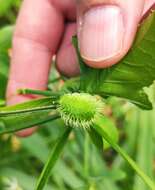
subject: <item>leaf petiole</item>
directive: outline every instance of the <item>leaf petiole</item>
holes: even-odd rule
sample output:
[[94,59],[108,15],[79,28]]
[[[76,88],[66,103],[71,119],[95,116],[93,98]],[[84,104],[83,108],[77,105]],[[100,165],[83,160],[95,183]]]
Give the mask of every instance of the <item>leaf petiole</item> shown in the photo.
[[18,92],[18,94],[26,95],[26,94],[41,95],[45,96],[49,96],[57,98],[61,95],[63,94],[59,92],[45,91],[38,90],[28,89],[19,89]]

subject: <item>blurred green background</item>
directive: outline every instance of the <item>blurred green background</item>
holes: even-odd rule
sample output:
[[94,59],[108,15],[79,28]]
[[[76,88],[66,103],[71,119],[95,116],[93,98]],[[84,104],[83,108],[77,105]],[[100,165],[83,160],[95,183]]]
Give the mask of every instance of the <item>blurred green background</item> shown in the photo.
[[[144,183],[137,177],[129,166],[124,162],[120,156],[115,153],[112,149],[101,152],[94,146],[85,131],[74,130],[71,135],[68,143],[61,158],[56,165],[53,170],[48,184],[45,189],[48,190],[127,190],[146,190],[148,189]],[[33,190],[35,182],[41,171],[50,151],[53,147],[57,139],[62,133],[64,129],[63,123],[56,121],[43,125],[33,136],[26,138],[18,138],[13,135],[6,135],[0,136],[0,190]],[[106,107],[106,114],[113,119],[119,128],[120,140],[120,144],[132,158],[136,160],[138,164],[150,177],[154,178],[155,170],[155,111],[142,111],[129,103],[115,98],[110,98]],[[20,0],[0,0],[0,107],[5,103],[5,92],[8,75],[12,35],[16,19],[21,2]],[[53,67],[53,69],[49,78],[49,89],[55,89],[61,86],[61,81],[52,81],[59,75]],[[153,96],[154,87],[153,87],[147,91]]]

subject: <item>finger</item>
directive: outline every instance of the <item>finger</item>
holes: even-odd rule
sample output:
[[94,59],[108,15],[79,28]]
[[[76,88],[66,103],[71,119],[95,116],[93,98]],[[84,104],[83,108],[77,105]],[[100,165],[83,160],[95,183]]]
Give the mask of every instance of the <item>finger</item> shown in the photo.
[[65,0],[61,1],[55,0],[51,0],[56,8],[58,8],[63,14],[67,20],[71,21],[75,21],[76,19],[76,0]]
[[[49,68],[49,64],[51,60],[52,55],[55,54],[57,48],[62,34],[63,28],[63,20],[62,15],[67,19],[71,20],[75,20],[76,14],[75,8],[76,10],[75,2],[72,0],[57,1],[55,0],[51,1],[35,0],[31,1],[29,0],[25,0],[22,7],[18,20],[14,39],[12,65],[11,64],[10,78],[17,84],[9,85],[8,89],[7,98],[14,94],[18,86],[22,86],[29,81],[28,87],[32,86],[43,89],[46,87],[46,83],[48,75],[47,75]],[[33,71],[37,71],[38,75],[34,78]],[[30,75],[23,75],[27,72]],[[14,77],[18,79],[14,81]],[[33,13],[35,8],[35,14]],[[38,74],[42,74],[41,76]],[[9,98],[9,102],[11,101]],[[34,79],[37,78],[37,80]]]
[[17,88],[26,87],[44,89],[46,86],[48,75],[49,68],[52,56],[55,53],[59,43],[63,29],[63,20],[62,16],[48,1],[38,0],[25,0],[22,7],[17,23],[13,41],[13,53],[11,62],[11,66],[9,80],[8,91],[7,96],[10,100],[11,96],[13,95]]
[[143,12],[143,15],[145,15],[150,8],[154,5],[155,5],[155,0],[145,0],[145,4]]
[[144,6],[145,1],[143,0],[109,0],[81,0],[78,6],[78,31],[79,45],[81,53],[87,64],[93,67],[98,68],[102,68],[110,66],[118,62],[128,51],[134,39],[135,34],[137,30],[137,27],[143,12]]
[[31,128],[22,130],[16,133],[17,136],[20,137],[27,137],[31,135],[35,132],[36,132],[37,128],[38,127],[33,127]]
[[66,28],[62,42],[62,43],[57,54],[57,60],[56,58],[57,67],[58,71],[62,74],[69,77],[77,76],[78,75],[80,70],[76,54],[75,49],[72,44],[72,38],[76,33],[76,24],[74,23],[70,23],[66,25]]
[[11,63],[10,73],[7,91],[7,98],[8,104],[13,104],[24,101],[29,100],[29,96],[16,96],[17,89],[22,88],[29,88],[38,89],[42,90],[46,88],[48,78],[48,74],[51,60],[53,53],[54,55],[59,44],[63,30],[63,17],[61,13],[55,8],[53,6],[48,0],[24,0],[21,11],[18,18],[15,32],[13,42],[13,53]]

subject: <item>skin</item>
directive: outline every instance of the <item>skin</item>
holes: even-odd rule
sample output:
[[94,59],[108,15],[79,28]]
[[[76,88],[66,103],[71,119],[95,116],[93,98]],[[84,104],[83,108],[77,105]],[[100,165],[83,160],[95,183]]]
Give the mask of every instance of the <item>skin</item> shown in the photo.
[[[18,17],[13,40],[13,47],[10,72],[8,86],[6,95],[8,104],[10,105],[29,100],[33,97],[18,95],[16,93],[17,89],[22,88],[28,88],[45,90],[47,86],[48,76],[51,60],[53,55],[57,54],[57,67],[60,72],[68,76],[74,76],[79,74],[79,69],[76,56],[75,51],[71,44],[71,37],[76,33],[76,29],[79,30],[79,22],[76,23],[76,18],[79,21],[87,11],[95,6],[112,5],[116,5],[121,8],[124,19],[125,26],[125,35],[121,51],[107,59],[97,59],[95,60],[88,57],[86,58],[83,56],[87,64],[92,67],[99,68],[107,67],[117,63],[128,51],[132,44],[140,21],[143,16],[147,11],[155,2],[155,0],[82,0],[76,0],[78,1],[70,0],[24,0]],[[37,128],[33,128],[32,129],[24,130],[17,134],[20,136],[30,136]]]

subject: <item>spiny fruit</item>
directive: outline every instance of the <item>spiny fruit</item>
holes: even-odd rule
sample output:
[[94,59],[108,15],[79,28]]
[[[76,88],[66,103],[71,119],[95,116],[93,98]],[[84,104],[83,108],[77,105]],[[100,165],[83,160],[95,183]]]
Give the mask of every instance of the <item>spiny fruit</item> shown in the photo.
[[59,107],[58,109],[60,113],[61,117],[64,121],[66,125],[73,127],[77,127],[88,128],[93,124],[95,117],[97,114],[101,113],[102,109],[104,106],[103,102],[102,102],[100,97],[91,95],[86,93],[69,93],[62,96],[59,101]]

